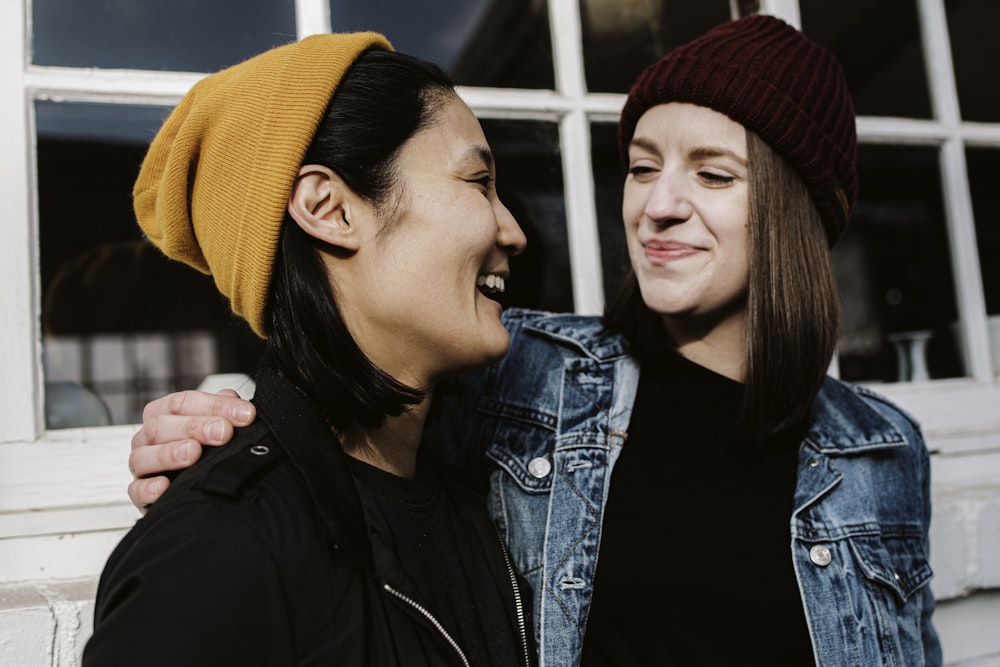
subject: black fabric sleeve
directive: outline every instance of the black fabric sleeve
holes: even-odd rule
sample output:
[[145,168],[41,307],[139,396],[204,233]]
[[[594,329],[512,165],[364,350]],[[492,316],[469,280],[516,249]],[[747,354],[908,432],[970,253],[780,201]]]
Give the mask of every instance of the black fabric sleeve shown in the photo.
[[134,664],[157,665],[215,666],[223,664],[258,665],[294,665],[296,658],[279,571],[271,553],[252,527],[233,510],[239,506],[216,502],[185,502],[141,520],[113,552],[102,575],[97,596],[93,634],[84,651],[83,664],[87,667],[117,666]]

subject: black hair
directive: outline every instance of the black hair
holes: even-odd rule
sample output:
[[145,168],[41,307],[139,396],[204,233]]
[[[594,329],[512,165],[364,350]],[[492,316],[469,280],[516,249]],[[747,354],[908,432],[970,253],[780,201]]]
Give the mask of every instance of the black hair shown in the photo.
[[[387,417],[398,415],[425,398],[425,389],[408,387],[381,370],[365,356],[341,317],[320,252],[327,246],[305,233],[286,211],[269,297],[269,335],[263,359],[308,396],[338,434],[349,428],[376,429]],[[373,204],[386,225],[392,217],[391,211],[400,198],[399,175],[395,167],[402,146],[420,130],[432,124],[442,103],[455,92],[449,77],[435,65],[404,54],[370,50],[351,66],[334,95],[301,164],[318,164],[333,170],[356,193]]]

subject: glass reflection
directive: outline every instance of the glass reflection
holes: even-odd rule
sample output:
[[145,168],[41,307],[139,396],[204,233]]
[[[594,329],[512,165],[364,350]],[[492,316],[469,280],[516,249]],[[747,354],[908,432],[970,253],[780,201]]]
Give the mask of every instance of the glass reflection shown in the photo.
[[996,38],[996,28],[1000,23],[1000,4],[994,0],[945,0],[945,6],[961,114],[964,120],[987,122],[1000,122],[1000,98],[997,94],[995,67],[1000,60],[1000,42]]
[[167,112],[161,108],[40,102],[36,104],[37,128],[37,160],[44,371],[46,383],[46,415],[49,428],[138,422],[144,403],[169,391],[197,387],[207,375],[230,371],[253,372],[260,345],[248,328],[229,314],[227,304],[219,297],[210,278],[165,257],[143,240],[131,210],[131,189],[147,147]]
[[859,151],[861,196],[847,231],[834,250],[834,267],[842,299],[842,330],[838,347],[841,378],[851,381],[913,381],[962,376],[965,372],[961,359],[955,291],[945,224],[939,165],[939,151],[932,147],[861,145]]
[[969,148],[966,153],[978,250],[987,311],[994,373],[1000,374],[1000,264],[997,260],[1000,255],[1000,193],[996,186],[1000,179],[1000,148]]
[[208,3],[197,0],[33,0],[32,5],[32,62],[41,65],[76,67],[122,68],[203,72],[216,71],[275,46],[296,40],[294,0],[214,0]]
[[926,70],[923,60],[919,19],[915,0],[858,0],[849,3],[799,2],[803,32],[833,52],[843,67],[858,115],[882,115],[921,118],[931,118],[931,109]]
[[571,312],[574,306],[570,270],[566,217],[558,128],[555,123],[511,120],[482,119],[482,125],[496,159],[498,192],[502,200],[518,221],[529,243],[524,253],[511,259],[511,277],[504,300],[505,305]]
[[629,261],[622,219],[622,197],[625,174],[618,155],[617,125],[612,123],[592,123],[591,128],[592,160],[594,173],[595,199],[602,262],[603,280],[606,301],[613,301],[629,266]]
[[333,32],[375,30],[386,35],[396,49],[437,63],[445,68],[458,85],[527,88],[554,88],[554,81],[547,4],[536,0],[427,0],[417,3],[406,0],[330,0],[330,13]]
[[731,18],[729,0],[704,0],[698,3],[681,0],[580,0],[583,45],[587,87],[589,91],[626,93],[636,76],[648,65],[654,62],[674,48],[702,34],[710,28]]

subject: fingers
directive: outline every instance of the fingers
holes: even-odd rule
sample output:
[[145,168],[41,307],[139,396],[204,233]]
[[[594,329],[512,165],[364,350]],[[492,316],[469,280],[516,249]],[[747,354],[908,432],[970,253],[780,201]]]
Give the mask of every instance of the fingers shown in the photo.
[[201,445],[195,441],[189,439],[169,443],[141,446],[134,446],[129,456],[129,468],[134,478],[138,479],[156,476],[168,471],[184,469],[192,465],[200,458],[202,452]]
[[216,394],[194,391],[176,392],[148,403],[144,409],[142,427],[132,436],[129,466],[134,478],[128,489],[129,498],[142,511],[159,498],[169,485],[169,480],[162,473],[189,467],[201,457],[203,445],[223,445],[232,438],[234,428],[250,424],[255,418],[254,405],[238,397],[235,391],[225,389]]
[[163,476],[145,479],[137,479],[130,483],[128,487],[128,494],[132,502],[143,514],[149,506],[159,499],[166,490],[169,485],[169,480]]
[[163,444],[186,439],[192,439],[202,444],[213,445],[223,444],[231,439],[233,427],[244,426],[252,422],[255,417],[254,405],[240,398],[232,390],[224,390],[217,395],[196,391],[177,392],[148,403],[144,409],[142,429],[133,436],[132,443],[133,448],[149,445]]

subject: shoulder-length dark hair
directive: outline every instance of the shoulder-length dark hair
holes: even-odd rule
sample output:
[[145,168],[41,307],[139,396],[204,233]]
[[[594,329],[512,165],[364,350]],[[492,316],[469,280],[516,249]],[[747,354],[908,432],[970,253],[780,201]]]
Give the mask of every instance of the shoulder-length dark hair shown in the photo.
[[[750,214],[748,239],[749,269],[746,317],[746,351],[743,406],[737,423],[737,437],[751,447],[774,435],[802,427],[834,354],[839,328],[839,297],[834,279],[827,237],[818,211],[799,174],[761,138],[747,130],[750,195]],[[644,305],[635,275],[630,271],[617,298],[607,307],[603,323],[624,333],[641,362],[663,355],[664,330],[659,316]]]
[[[270,331],[263,360],[275,368],[309,397],[338,434],[349,428],[372,429],[424,399],[425,390],[403,385],[368,360],[344,324],[320,253],[334,251],[304,232],[286,213],[269,298]],[[353,191],[375,205],[383,225],[390,225],[401,196],[397,159],[404,144],[421,129],[431,125],[445,100],[456,93],[448,76],[437,66],[403,54],[374,50],[360,57],[342,78],[302,163],[324,165],[338,174]]]

